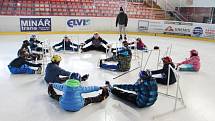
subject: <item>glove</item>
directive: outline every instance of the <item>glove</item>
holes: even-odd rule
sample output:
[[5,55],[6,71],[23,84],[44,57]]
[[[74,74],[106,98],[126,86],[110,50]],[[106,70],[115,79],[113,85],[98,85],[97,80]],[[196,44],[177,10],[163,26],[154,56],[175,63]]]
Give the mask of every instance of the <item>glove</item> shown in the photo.
[[85,74],[85,75],[81,77],[81,81],[85,81],[89,78],[89,74]]
[[43,65],[40,63],[38,64],[36,65],[40,67]]

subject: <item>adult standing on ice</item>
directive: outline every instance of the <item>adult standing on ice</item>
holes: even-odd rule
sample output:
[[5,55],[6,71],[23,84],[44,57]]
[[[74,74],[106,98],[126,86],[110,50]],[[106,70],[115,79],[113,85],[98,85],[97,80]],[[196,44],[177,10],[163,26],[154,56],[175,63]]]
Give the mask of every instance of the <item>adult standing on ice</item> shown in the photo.
[[127,40],[126,34],[126,30],[125,30],[127,26],[128,22],[128,17],[126,13],[124,11],[122,7],[120,7],[120,11],[118,15],[117,14],[116,23],[116,27],[119,27],[120,36],[119,40],[122,40],[122,32],[124,35],[124,40]]

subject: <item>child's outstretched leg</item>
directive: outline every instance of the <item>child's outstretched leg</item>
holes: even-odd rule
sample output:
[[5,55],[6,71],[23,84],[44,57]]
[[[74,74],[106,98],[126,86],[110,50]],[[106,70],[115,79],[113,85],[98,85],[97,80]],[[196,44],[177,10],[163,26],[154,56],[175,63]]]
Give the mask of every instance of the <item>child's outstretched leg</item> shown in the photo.
[[48,93],[50,97],[58,101],[59,101],[59,100],[61,96],[62,95],[58,95],[55,91],[52,85],[50,84],[49,83],[48,89]]
[[193,65],[189,64],[181,64],[183,65],[179,66],[179,71],[186,71],[195,72],[194,67],[193,69]]
[[109,89],[112,94],[124,100],[132,103],[136,105],[136,103],[137,95],[135,94],[126,92],[115,88],[111,86],[110,82],[108,81],[106,81],[105,85],[106,83],[106,85]]
[[103,69],[116,71],[118,68],[118,66],[116,65],[112,65],[104,64],[103,65],[102,60],[100,60],[100,68],[104,68]]
[[84,104],[85,106],[91,103],[97,103],[101,102],[106,99],[109,95],[108,89],[107,88],[103,88],[102,90],[102,94],[99,95],[95,97],[89,97],[84,99],[85,103]]

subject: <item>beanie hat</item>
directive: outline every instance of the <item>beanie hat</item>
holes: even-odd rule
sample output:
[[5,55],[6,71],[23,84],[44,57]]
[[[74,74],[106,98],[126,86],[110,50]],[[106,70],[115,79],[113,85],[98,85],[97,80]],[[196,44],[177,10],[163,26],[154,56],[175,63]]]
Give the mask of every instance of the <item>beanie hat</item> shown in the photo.
[[74,79],[70,79],[66,81],[65,84],[67,86],[72,87],[76,87],[80,86],[80,81]]
[[124,11],[122,7],[120,7],[120,11]]

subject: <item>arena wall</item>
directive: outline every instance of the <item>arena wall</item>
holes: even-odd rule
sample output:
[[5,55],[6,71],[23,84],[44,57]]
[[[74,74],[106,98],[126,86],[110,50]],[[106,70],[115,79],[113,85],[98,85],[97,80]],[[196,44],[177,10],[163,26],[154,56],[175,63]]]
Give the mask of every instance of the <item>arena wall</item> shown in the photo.
[[[91,32],[95,31],[104,32],[117,32],[118,30],[115,25],[115,18],[99,17],[70,17],[50,16],[52,17],[44,16],[36,16],[32,17],[18,16],[0,16],[0,33],[13,32],[18,32],[22,33],[27,32],[79,32]],[[214,39],[215,33],[215,25],[213,24],[196,23],[190,22],[171,21],[163,20],[156,20],[136,19],[129,19],[127,30],[128,32],[149,33],[167,34],[174,35],[182,35],[205,38],[209,38]]]

